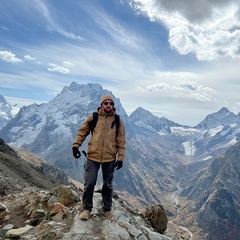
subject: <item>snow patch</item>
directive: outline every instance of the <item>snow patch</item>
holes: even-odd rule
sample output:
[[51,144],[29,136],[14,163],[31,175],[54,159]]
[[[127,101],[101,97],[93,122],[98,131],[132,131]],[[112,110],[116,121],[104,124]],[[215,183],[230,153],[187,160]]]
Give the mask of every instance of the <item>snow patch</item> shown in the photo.
[[183,142],[182,144],[184,148],[185,152],[185,156],[194,156],[194,154],[196,150],[196,148],[193,142],[187,141],[188,142]]
[[222,131],[223,127],[224,126],[218,126],[215,128],[213,128],[208,131],[208,135],[212,137],[216,135],[218,132]]

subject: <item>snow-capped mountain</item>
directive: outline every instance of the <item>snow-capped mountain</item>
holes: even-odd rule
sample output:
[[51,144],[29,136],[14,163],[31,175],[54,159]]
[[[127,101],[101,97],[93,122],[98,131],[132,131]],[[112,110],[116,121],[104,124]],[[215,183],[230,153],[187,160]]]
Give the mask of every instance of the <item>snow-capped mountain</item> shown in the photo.
[[16,114],[20,108],[19,108],[16,106],[11,106],[1,94],[0,97],[0,129],[2,129]]
[[216,113],[209,114],[205,119],[196,126],[196,128],[207,129],[213,129],[217,127],[215,126],[228,126],[232,124],[234,128],[234,125],[239,124],[240,120],[240,119],[239,115],[236,115],[228,110],[228,109],[224,107],[221,109]]
[[[35,104],[22,108],[16,116],[8,122],[8,124],[0,130],[0,135],[7,143],[16,147],[22,147],[38,155],[61,168],[70,176],[75,179],[81,181],[83,180],[83,174],[84,156],[79,160],[75,160],[72,155],[72,143],[76,135],[78,129],[86,117],[97,109],[101,96],[107,94],[112,95],[115,100],[117,111],[125,123],[127,138],[127,152],[123,170],[120,175],[116,173],[116,186],[119,188],[137,196],[141,205],[145,202],[164,202],[169,196],[167,195],[177,188],[177,183],[184,173],[186,164],[191,165],[200,162],[204,164],[198,164],[193,168],[194,173],[201,166],[209,161],[212,156],[216,156],[222,153],[230,146],[239,140],[239,115],[235,115],[224,108],[217,112],[210,115],[196,127],[183,126],[176,123],[165,118],[159,118],[147,111],[141,108],[137,109],[128,117],[119,100],[109,91],[104,89],[98,84],[79,84],[72,82],[70,86],[63,88],[62,92],[50,101],[39,105]],[[80,150],[87,150],[87,140]],[[218,119],[215,121],[209,120],[214,118]]]
[[141,108],[137,108],[135,112],[131,114],[130,119],[137,125],[143,128],[150,129],[153,131],[159,132],[160,135],[166,135],[166,133],[168,137],[171,137],[175,144],[178,144],[177,152],[186,156],[190,157],[191,161],[203,161],[218,155],[222,153],[229,147],[240,141],[240,114],[236,115],[228,110],[227,108],[221,108],[218,112],[210,114],[199,124],[195,127],[183,126],[168,120],[164,118],[159,118],[153,115],[149,112]]
[[160,135],[164,135],[172,133],[171,132],[171,127],[179,127],[180,125],[163,117],[161,118],[159,118],[155,116],[150,112],[140,107],[139,107],[132,113],[130,117],[133,122],[137,125],[141,127],[149,128],[150,130],[154,130],[158,132],[159,132]]

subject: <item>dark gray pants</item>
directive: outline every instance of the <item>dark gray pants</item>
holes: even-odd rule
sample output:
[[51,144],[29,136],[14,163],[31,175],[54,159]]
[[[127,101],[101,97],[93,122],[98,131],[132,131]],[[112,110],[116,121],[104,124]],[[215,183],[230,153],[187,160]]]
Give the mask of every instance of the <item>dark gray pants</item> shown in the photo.
[[93,207],[93,198],[94,188],[96,184],[97,180],[98,172],[101,164],[102,171],[103,181],[102,191],[103,207],[103,211],[111,211],[112,205],[112,201],[113,185],[112,185],[114,174],[115,164],[115,160],[111,162],[100,163],[87,159],[85,163],[85,167],[84,180],[85,180],[84,187],[84,191],[82,200],[83,202],[83,209],[91,211]]

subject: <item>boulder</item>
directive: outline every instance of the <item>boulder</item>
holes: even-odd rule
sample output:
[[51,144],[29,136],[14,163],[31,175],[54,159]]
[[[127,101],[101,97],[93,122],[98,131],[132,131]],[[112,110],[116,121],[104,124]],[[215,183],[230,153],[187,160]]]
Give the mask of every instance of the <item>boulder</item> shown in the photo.
[[165,210],[163,206],[155,204],[155,205],[147,207],[145,211],[144,215],[147,220],[149,220],[153,227],[156,231],[162,234],[167,228],[168,218]]

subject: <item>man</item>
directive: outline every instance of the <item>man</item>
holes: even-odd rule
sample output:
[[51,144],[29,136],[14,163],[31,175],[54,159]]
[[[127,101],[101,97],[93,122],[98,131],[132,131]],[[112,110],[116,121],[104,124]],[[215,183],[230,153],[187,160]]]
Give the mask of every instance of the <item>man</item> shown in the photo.
[[[80,215],[80,219],[85,220],[89,219],[91,211],[93,207],[93,198],[94,188],[96,184],[99,168],[102,167],[103,184],[102,189],[103,209],[104,217],[108,219],[112,219],[112,198],[113,186],[112,184],[115,170],[122,168],[125,155],[126,143],[125,130],[123,121],[119,118],[119,127],[117,131],[116,126],[116,122],[115,117],[116,111],[113,98],[109,95],[104,95],[100,100],[100,106],[97,110],[98,116],[97,124],[93,130],[92,135],[89,141],[88,146],[87,159],[85,164],[84,183],[84,189],[82,201],[83,203],[83,210]],[[89,124],[93,119],[93,114],[88,117],[80,128],[74,141],[72,150],[74,158],[79,158],[81,155],[78,149],[89,134],[91,130]]]

